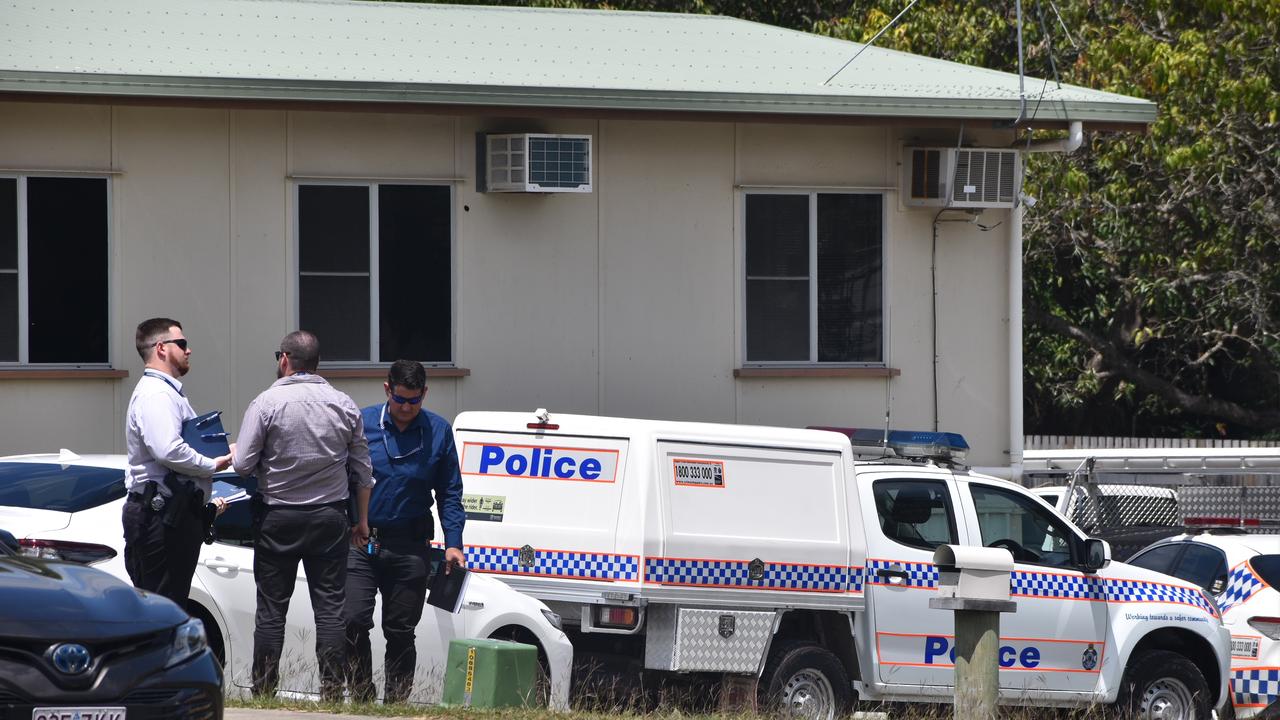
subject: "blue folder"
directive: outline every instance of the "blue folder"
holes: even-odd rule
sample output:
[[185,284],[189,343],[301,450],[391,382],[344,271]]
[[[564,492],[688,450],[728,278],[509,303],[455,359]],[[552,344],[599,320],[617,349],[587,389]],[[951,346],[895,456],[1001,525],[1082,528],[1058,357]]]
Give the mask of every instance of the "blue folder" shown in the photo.
[[197,452],[207,457],[216,458],[229,454],[229,434],[224,431],[221,419],[221,411],[213,411],[182,422],[181,434],[185,442]]

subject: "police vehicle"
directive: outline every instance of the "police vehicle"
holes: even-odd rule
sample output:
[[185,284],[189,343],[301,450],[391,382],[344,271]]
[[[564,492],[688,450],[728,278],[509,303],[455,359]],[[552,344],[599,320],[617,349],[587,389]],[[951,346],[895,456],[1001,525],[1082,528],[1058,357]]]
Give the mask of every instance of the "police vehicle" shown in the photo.
[[949,702],[954,690],[955,643],[953,613],[928,607],[940,580],[933,553],[941,544],[1005,547],[1015,560],[1008,581],[1017,612],[1001,616],[1000,702],[1051,707],[1116,702],[1140,717],[1204,718],[1225,703],[1230,641],[1213,600],[1194,583],[1112,561],[1107,543],[1087,536],[1020,485],[970,472],[962,466],[967,445],[958,434],[760,427],[551,414],[538,412],[463,412],[453,423],[464,481],[469,565],[542,600],[563,617],[577,654],[629,661],[632,668],[655,672],[715,674],[738,696],[745,687],[763,702],[807,717],[833,718],[861,700]]

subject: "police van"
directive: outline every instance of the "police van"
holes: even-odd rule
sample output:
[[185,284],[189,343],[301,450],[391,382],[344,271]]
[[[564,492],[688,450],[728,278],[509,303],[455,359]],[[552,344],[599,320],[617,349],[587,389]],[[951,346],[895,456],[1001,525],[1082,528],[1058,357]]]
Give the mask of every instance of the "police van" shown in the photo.
[[1140,717],[1204,718],[1224,701],[1231,642],[1213,601],[1189,582],[1112,561],[1107,543],[1089,537],[1016,483],[968,472],[962,464],[967,445],[958,434],[760,427],[551,414],[539,412],[463,412],[453,423],[466,496],[468,563],[545,602],[561,615],[579,656],[623,657],[637,670],[719,674],[730,690],[755,689],[754,697],[809,717],[831,718],[860,700],[947,702],[953,694],[955,647],[953,613],[928,606],[940,583],[933,552],[942,544],[1006,548],[1014,560],[1008,581],[1017,612],[1001,615],[1000,702],[1008,704],[1054,706],[1118,702]]

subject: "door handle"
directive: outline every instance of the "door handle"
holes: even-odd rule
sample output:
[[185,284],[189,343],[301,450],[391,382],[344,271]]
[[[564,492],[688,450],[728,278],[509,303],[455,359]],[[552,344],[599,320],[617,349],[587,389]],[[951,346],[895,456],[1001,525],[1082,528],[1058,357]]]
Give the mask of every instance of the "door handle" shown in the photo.
[[908,573],[902,570],[880,568],[882,569],[877,569],[875,573],[876,577],[886,579],[893,584],[904,582],[909,578]]
[[221,558],[216,558],[212,560],[206,560],[201,563],[210,569],[219,572],[233,572],[237,571],[241,568],[237,563],[226,561]]

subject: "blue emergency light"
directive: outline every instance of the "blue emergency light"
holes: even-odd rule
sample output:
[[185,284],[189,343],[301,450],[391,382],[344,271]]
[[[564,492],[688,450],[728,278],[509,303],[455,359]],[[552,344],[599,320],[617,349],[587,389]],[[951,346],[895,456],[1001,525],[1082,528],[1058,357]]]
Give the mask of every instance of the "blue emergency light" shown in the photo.
[[894,430],[816,426],[812,426],[808,429],[827,430],[848,436],[856,454],[919,460],[933,460],[947,462],[963,462],[970,447],[960,434],[951,432]]

